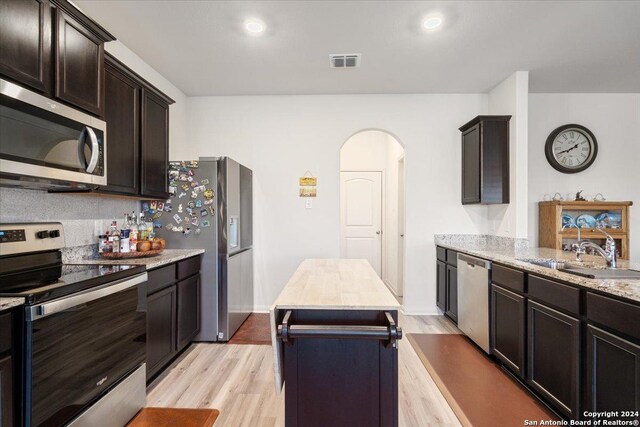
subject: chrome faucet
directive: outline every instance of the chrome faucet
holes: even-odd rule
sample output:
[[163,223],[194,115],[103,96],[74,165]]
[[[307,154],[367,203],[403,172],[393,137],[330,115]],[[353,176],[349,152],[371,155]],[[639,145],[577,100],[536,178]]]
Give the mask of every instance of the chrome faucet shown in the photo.
[[[571,246],[574,251],[575,251],[576,255],[576,261],[578,262],[582,262],[581,256],[587,252],[580,245],[581,241],[582,243],[581,236],[581,231],[580,227],[577,227],[578,238],[576,243],[573,243]],[[567,228],[573,228],[568,225],[564,225],[561,230],[563,231]]]
[[604,250],[598,245],[592,242],[587,240],[580,242],[578,246],[580,251],[584,254],[587,247],[594,249],[606,262],[608,268],[616,268],[617,266],[616,243],[612,236],[599,228],[594,229],[600,232],[606,236],[606,247]]

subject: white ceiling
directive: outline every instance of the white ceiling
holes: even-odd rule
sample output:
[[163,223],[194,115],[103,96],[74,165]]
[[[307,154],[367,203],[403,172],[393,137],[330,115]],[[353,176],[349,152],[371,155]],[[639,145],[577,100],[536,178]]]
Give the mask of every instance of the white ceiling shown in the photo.
[[[503,2],[495,1],[436,2],[402,1],[240,1],[75,0],[77,5],[189,96],[219,95],[297,94],[408,93],[485,93],[515,70],[529,70],[531,92],[640,92],[640,1],[594,1],[590,2],[522,1]],[[332,53],[362,53],[362,67],[358,69],[330,69],[328,55]],[[267,31],[260,37],[247,35],[242,22],[256,16],[267,24]],[[427,33],[420,26],[423,17],[438,12],[446,19],[441,29]]]

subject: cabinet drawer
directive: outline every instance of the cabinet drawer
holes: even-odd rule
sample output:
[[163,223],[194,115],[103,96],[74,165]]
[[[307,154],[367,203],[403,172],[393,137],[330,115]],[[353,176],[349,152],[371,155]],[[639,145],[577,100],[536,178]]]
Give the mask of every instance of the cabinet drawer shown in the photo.
[[201,257],[198,255],[181,261],[177,263],[177,279],[180,280],[193,275],[199,273],[201,264]]
[[511,290],[523,293],[525,289],[525,273],[520,271],[499,265],[493,263],[492,272],[492,281]]
[[636,339],[640,340],[640,328],[637,326],[640,325],[640,306],[616,300],[615,299],[587,292],[587,318],[592,321],[613,329]]
[[148,287],[147,294],[149,295],[170,285],[175,282],[176,278],[176,271],[175,264],[170,264],[172,265],[165,266],[152,270],[148,272]]
[[0,315],[0,354],[10,350],[11,349],[12,333],[12,329],[11,314],[12,313],[8,312]]
[[446,262],[446,254],[447,250],[446,249],[441,247],[437,247],[436,249],[437,253],[437,259],[443,262]]
[[531,275],[529,275],[528,282],[528,294],[529,296],[574,314],[580,314],[580,293],[579,289],[565,285],[546,279]]
[[457,252],[449,249],[446,250],[447,263],[452,266],[457,267]]

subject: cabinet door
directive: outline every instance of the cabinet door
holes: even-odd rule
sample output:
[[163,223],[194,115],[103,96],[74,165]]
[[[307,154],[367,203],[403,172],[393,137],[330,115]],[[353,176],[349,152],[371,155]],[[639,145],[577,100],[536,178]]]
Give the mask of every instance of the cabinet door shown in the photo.
[[462,134],[462,204],[481,203],[481,174],[480,163],[481,143],[480,139],[481,125],[479,123]]
[[148,296],[147,306],[147,380],[156,373],[173,357],[176,352],[176,285],[172,286]]
[[51,75],[51,9],[48,0],[1,0],[0,5],[0,73],[6,76],[45,94],[50,93]]
[[528,300],[528,363],[527,382],[553,405],[559,411],[570,419],[577,419],[579,415],[578,401],[579,391],[579,320],[564,314],[538,303]]
[[9,356],[0,359],[0,426],[13,426],[13,403],[12,396],[13,392],[12,371],[12,366],[11,357]]
[[162,199],[168,198],[167,170],[168,166],[168,134],[169,106],[164,102],[147,90],[143,89],[142,94],[142,131],[141,154],[141,194],[146,197]]
[[491,287],[491,353],[511,369],[515,373],[524,378],[525,374],[524,368],[525,346],[526,335],[525,330],[525,320],[526,310],[524,297],[492,284]]
[[200,328],[200,275],[197,275],[177,283],[178,300],[177,319],[177,337],[178,351],[186,347],[197,334]]
[[447,267],[445,263],[441,261],[437,261],[437,297],[436,304],[437,302],[437,307],[444,311],[446,310],[446,283]]
[[137,195],[139,191],[139,165],[140,131],[139,127],[140,117],[140,99],[141,87],[131,78],[117,67],[107,63],[105,70],[105,118],[108,130],[107,139],[107,185],[104,190],[127,194]]
[[59,7],[56,11],[56,73],[55,96],[59,98],[98,116],[102,116],[104,107],[104,42],[64,12]]
[[445,313],[455,322],[457,323],[458,307],[458,303],[457,268],[449,265],[447,265],[446,268],[447,281],[446,283],[447,287],[446,298],[446,309]]
[[640,346],[588,324],[587,329],[587,369],[588,399],[589,411],[640,411]]

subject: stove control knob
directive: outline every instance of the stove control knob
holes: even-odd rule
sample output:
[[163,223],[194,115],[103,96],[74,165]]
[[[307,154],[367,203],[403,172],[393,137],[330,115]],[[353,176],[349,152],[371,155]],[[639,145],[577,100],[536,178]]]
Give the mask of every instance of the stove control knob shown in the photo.
[[60,237],[60,231],[58,230],[52,230],[48,232],[48,236],[51,238],[55,238]]
[[36,233],[36,237],[40,239],[44,239],[49,237],[49,233],[46,229],[45,231],[39,231]]

